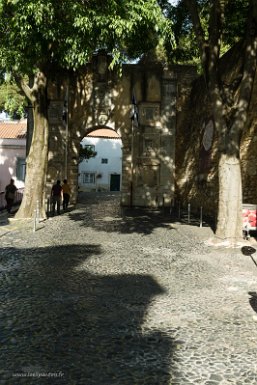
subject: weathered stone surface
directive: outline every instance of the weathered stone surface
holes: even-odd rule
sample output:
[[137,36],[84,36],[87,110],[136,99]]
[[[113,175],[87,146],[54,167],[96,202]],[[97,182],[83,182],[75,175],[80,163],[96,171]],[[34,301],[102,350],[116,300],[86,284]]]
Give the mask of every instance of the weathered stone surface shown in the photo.
[[[134,64],[124,65],[121,78],[116,71],[107,70],[110,63],[110,57],[101,53],[94,57],[80,77],[75,79],[57,78],[49,86],[49,101],[55,108],[50,115],[50,133],[47,180],[45,195],[49,198],[52,185],[58,179],[62,180],[67,177],[72,191],[72,203],[76,202],[78,187],[78,158],[80,141],[93,130],[104,127],[114,130],[120,135],[123,145],[122,170],[122,202],[123,206],[169,207],[174,196],[175,184],[174,176],[175,158],[176,113],[184,110],[184,100],[190,91],[192,82],[196,75],[196,70],[194,66],[185,66],[173,65],[168,68],[162,63],[150,59]],[[138,115],[138,121],[132,120],[132,98],[134,98]],[[60,109],[66,102],[66,121],[55,111]]]

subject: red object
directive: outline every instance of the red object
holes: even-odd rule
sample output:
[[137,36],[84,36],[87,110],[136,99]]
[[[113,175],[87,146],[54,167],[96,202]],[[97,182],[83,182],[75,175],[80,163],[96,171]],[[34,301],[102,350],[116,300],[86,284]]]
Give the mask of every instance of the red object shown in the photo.
[[257,228],[257,205],[249,204],[243,204],[242,217],[243,215],[243,227],[244,229],[246,225],[248,228],[249,229],[256,230]]

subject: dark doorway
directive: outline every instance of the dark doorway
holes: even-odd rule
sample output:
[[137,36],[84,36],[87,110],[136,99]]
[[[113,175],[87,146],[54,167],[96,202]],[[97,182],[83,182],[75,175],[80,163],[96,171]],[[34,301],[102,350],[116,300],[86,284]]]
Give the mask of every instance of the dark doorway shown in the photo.
[[120,175],[118,174],[111,174],[110,181],[110,191],[120,191]]

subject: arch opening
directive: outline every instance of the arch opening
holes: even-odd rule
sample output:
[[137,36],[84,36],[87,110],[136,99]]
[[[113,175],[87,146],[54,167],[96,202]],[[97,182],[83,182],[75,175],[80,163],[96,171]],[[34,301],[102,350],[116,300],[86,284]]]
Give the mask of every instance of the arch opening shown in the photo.
[[85,158],[80,160],[78,166],[78,192],[121,192],[122,176],[122,140],[120,135],[112,129],[105,127],[97,127],[92,129],[87,130],[87,132],[80,142],[81,148],[86,149]]

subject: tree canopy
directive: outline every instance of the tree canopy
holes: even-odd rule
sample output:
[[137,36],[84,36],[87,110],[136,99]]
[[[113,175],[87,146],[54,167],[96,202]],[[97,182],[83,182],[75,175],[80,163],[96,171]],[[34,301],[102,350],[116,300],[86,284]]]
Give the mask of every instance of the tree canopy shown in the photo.
[[[199,49],[190,13],[185,0],[179,0],[176,5],[172,5],[169,0],[159,0],[159,3],[165,15],[171,22],[172,29],[176,43],[173,50],[168,49],[167,53],[170,61],[182,64],[196,64],[200,70],[201,67]],[[249,0],[227,0],[223,2],[224,6],[222,17],[222,30],[220,46],[221,54],[223,54],[227,51],[244,36],[247,13],[249,5]],[[200,0],[196,1],[200,22],[206,38],[210,32],[210,11],[211,7],[218,7],[219,2],[215,2],[208,0]]]
[[71,68],[75,69],[84,64],[89,60],[93,52],[98,49],[105,49],[113,54],[114,61],[119,61],[124,54],[134,57],[156,45],[161,33],[165,32],[167,23],[162,14],[155,0],[140,0],[136,2],[129,0],[118,2],[111,0],[101,0],[91,1],[79,0],[75,1],[71,0],[60,1],[52,0],[47,1],[41,0],[1,0],[0,5],[0,67],[6,70],[26,74],[41,68],[55,67],[62,68]]
[[97,152],[90,146],[83,146],[80,142],[79,153],[79,163],[84,162],[82,161],[87,160],[96,156],[97,154]]

